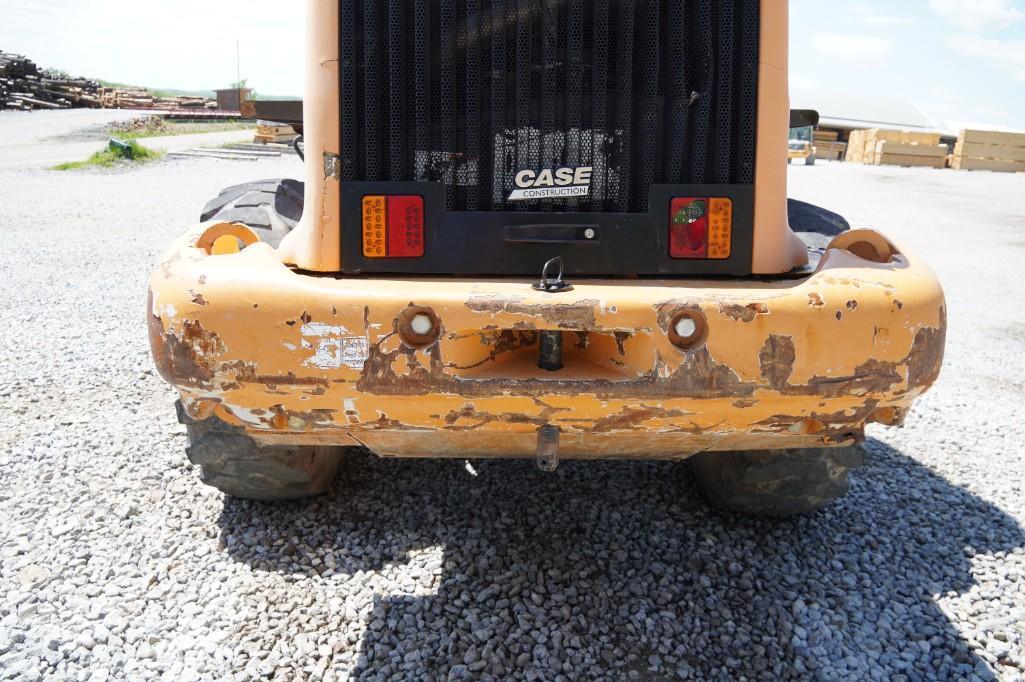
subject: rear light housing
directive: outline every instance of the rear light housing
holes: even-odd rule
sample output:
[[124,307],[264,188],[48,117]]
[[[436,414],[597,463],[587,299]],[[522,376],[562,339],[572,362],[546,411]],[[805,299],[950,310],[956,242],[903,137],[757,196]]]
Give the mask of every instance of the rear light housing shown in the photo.
[[382,195],[363,196],[362,213],[363,254],[367,258],[422,258],[425,253],[425,217],[423,197],[415,195],[386,196]]
[[733,203],[731,199],[722,197],[680,197],[672,199],[670,209],[669,232],[669,256],[674,259],[692,259],[725,260],[730,258],[732,250],[732,237]]

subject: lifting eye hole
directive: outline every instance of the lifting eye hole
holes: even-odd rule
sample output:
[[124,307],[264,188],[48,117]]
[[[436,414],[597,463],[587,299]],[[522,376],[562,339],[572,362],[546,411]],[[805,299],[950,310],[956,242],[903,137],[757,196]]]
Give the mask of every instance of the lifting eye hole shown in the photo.
[[669,327],[668,336],[673,345],[687,352],[696,350],[704,345],[707,339],[708,330],[707,323],[703,315],[698,311],[685,311],[676,315]]
[[441,332],[441,321],[432,309],[420,306],[409,306],[400,313],[397,319],[397,331],[403,342],[414,348],[422,348],[430,345],[437,341]]

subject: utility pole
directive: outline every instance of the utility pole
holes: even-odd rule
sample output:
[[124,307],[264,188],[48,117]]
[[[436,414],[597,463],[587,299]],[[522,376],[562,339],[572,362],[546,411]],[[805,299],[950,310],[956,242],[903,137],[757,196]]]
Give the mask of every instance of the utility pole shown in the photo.
[[242,85],[241,78],[240,55],[240,39],[236,39],[236,77],[237,75],[236,84],[237,90],[239,111],[241,112],[242,98]]

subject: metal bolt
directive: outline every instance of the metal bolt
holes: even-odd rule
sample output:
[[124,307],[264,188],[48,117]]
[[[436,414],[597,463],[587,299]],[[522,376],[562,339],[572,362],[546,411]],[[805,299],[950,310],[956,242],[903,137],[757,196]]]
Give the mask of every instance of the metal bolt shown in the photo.
[[682,317],[676,322],[675,329],[676,334],[682,339],[688,339],[696,333],[697,329],[697,325],[693,318],[687,317]]
[[410,322],[410,329],[416,334],[422,336],[427,336],[432,332],[433,326],[433,322],[430,316],[426,314],[421,313],[414,316]]
[[587,230],[586,228],[584,235],[586,239],[594,239],[596,235],[596,231],[592,228],[588,228]]

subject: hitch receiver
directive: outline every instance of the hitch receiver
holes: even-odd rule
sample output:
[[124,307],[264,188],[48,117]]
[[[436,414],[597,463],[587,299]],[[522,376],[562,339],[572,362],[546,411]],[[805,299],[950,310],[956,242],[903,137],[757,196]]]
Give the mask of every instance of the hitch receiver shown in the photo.
[[560,428],[550,425],[546,425],[539,428],[538,433],[538,445],[536,462],[539,469],[544,472],[549,473],[555,472],[559,465],[559,450]]

